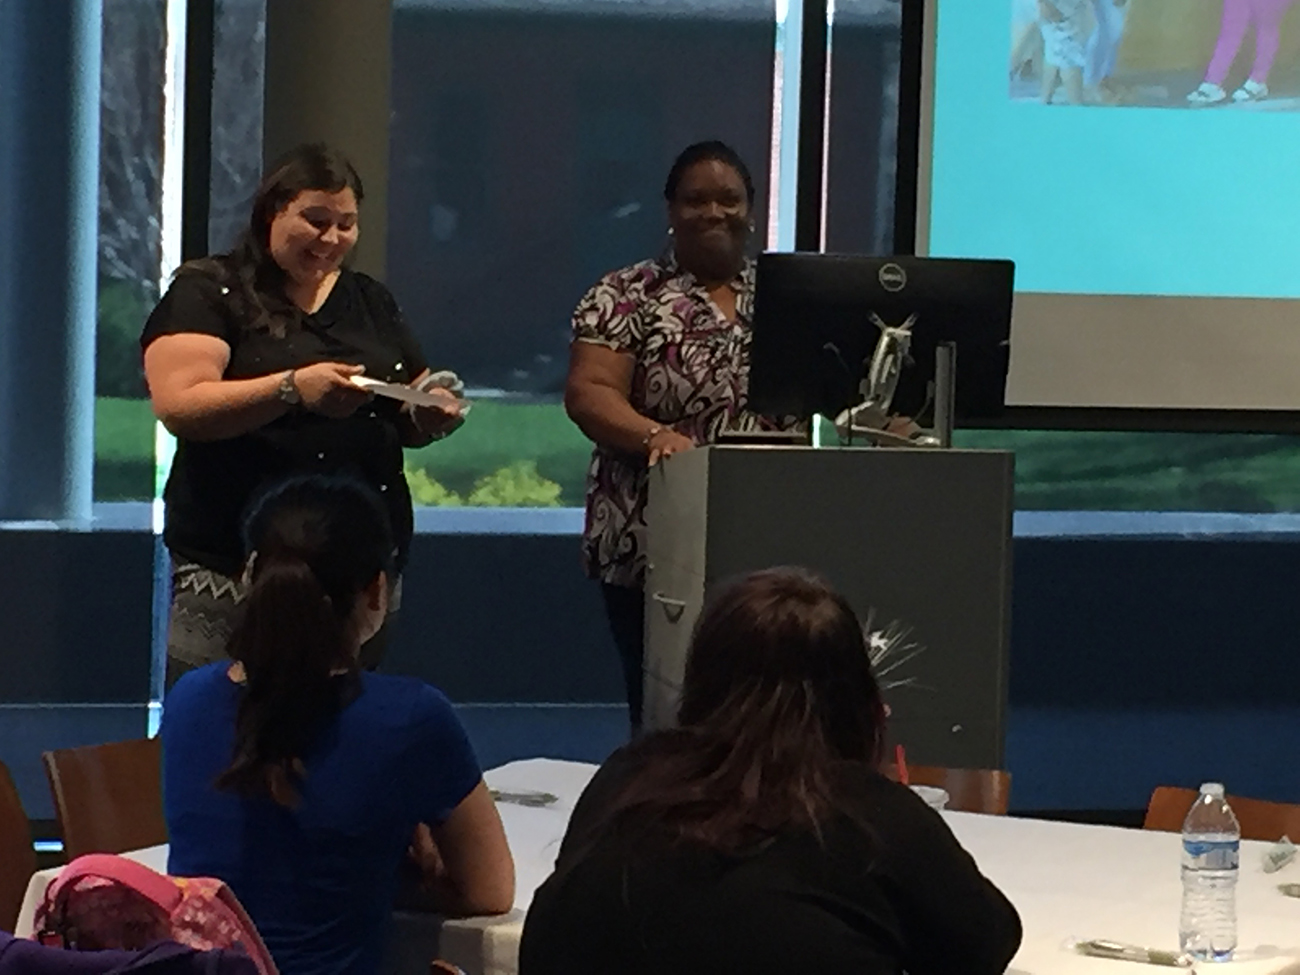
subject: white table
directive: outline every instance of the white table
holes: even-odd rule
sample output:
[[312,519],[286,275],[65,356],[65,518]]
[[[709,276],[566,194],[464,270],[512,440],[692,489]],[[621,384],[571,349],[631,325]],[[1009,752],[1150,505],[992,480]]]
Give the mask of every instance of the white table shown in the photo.
[[558,796],[558,802],[546,807],[526,807],[509,803],[498,804],[516,867],[516,895],[514,911],[501,917],[446,921],[442,927],[440,956],[462,967],[468,975],[513,975],[517,972],[519,947],[524,915],[538,886],[550,875],[574,805],[598,767],[593,765],[543,759],[533,759],[510,763],[484,774],[490,788],[504,792],[541,791]]
[[[1074,955],[1065,948],[1070,937],[1119,940],[1152,947],[1176,948],[1180,891],[1179,870],[1180,838],[1176,834],[947,812],[945,820],[982,869],[1015,903],[1024,924],[1024,940],[1008,975],[1136,975],[1161,969]],[[516,865],[518,882],[514,911],[502,917],[449,921],[442,926],[441,954],[473,975],[515,975],[523,918],[535,891],[549,873],[575,801],[596,769],[592,765],[537,759],[508,764],[485,775],[491,788],[506,791],[544,790],[560,797],[553,806],[538,808],[499,804]],[[1239,962],[1201,967],[1220,975],[1300,975],[1300,899],[1283,897],[1275,888],[1278,882],[1300,882],[1300,863],[1273,875],[1264,875],[1259,864],[1266,843],[1244,842],[1238,896]],[[43,871],[32,879],[19,921],[18,934],[30,933],[32,911],[57,871]],[[165,848],[158,847],[130,855],[160,870],[165,864]]]
[[[1179,875],[1180,841],[1178,834],[950,812],[944,818],[984,872],[1005,892],[1019,910],[1025,931],[1022,945],[1007,975],[1123,975],[1161,969],[1079,956],[1066,950],[1069,938],[1106,938],[1152,947],[1176,948],[1181,887]],[[549,874],[573,804],[594,771],[593,766],[533,760],[505,765],[486,776],[492,788],[548,791],[560,797],[560,802],[544,810],[500,805],[519,875],[515,910],[505,917],[449,922],[443,928],[442,954],[473,975],[516,975],[523,916],[539,883]],[[1300,882],[1300,863],[1268,877],[1259,866],[1267,844],[1244,842],[1238,894],[1240,962],[1202,967],[1222,975],[1300,975],[1300,899],[1283,897],[1276,889],[1277,882]]]
[[[1181,887],[1179,872],[1181,838],[1178,834],[947,812],[944,818],[987,876],[1012,900],[1021,915],[1024,931],[1022,946],[1008,970],[1015,975],[1078,975],[1156,971],[1154,967],[1076,956],[1064,948],[1069,937],[1116,940],[1152,947],[1176,949]],[[1300,901],[1278,893],[1276,883],[1300,881],[1300,866],[1293,865],[1274,875],[1265,875],[1259,863],[1268,844],[1243,841],[1237,899],[1240,962],[1199,966],[1222,975],[1300,974]]]

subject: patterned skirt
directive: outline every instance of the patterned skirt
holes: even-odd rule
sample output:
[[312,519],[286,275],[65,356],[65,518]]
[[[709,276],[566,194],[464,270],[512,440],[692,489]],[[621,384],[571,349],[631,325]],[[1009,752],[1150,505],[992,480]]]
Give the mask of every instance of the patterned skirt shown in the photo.
[[[185,672],[226,658],[229,641],[242,612],[246,589],[242,580],[230,577],[194,563],[176,561],[173,565],[171,603],[167,636],[166,688],[170,688]],[[388,627],[386,623],[361,649],[360,659],[363,667],[373,669],[381,660]],[[390,589],[389,615],[400,607],[402,581],[399,575]]]
[[166,683],[169,688],[185,672],[226,657],[229,640],[241,613],[245,590],[242,580],[227,576],[194,563],[178,562],[173,564],[171,602],[167,636],[167,664]]

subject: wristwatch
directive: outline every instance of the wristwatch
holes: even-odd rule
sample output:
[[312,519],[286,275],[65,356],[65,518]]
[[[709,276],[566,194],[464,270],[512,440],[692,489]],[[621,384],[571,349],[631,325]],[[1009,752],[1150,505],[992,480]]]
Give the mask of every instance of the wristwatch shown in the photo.
[[297,406],[301,404],[302,400],[301,394],[295,382],[295,370],[290,370],[284,374],[278,387],[278,398],[290,406]]

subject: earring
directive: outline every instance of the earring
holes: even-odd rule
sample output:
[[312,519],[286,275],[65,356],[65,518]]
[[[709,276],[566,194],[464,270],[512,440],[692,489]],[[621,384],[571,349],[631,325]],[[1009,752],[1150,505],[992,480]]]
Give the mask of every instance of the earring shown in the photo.
[[674,228],[670,226],[667,231],[668,235],[670,236],[674,236],[675,234],[675,230]]

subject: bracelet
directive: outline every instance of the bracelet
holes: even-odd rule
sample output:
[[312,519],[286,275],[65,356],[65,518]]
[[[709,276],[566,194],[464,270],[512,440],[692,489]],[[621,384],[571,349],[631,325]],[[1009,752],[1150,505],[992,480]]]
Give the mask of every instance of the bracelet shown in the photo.
[[301,393],[296,384],[296,370],[290,369],[283,375],[277,389],[277,398],[291,407],[297,407],[302,405]]
[[653,438],[663,431],[664,428],[661,425],[655,424],[649,430],[642,439],[642,446],[648,448],[650,443]]

